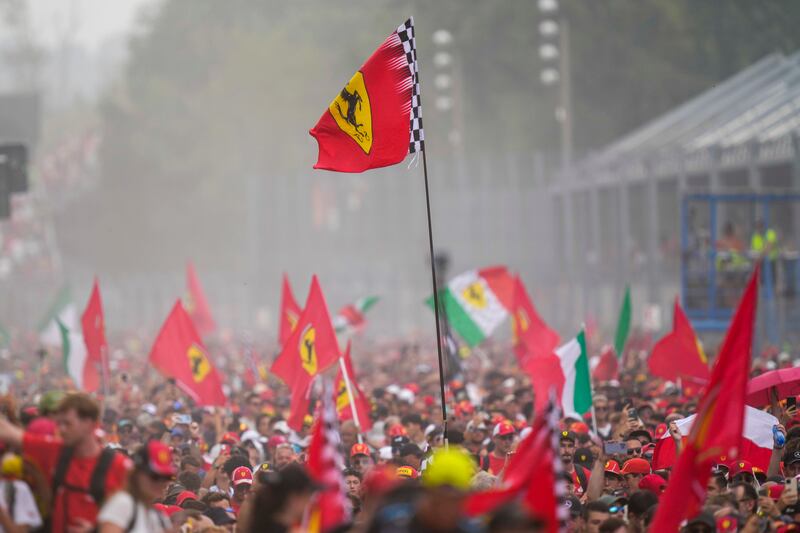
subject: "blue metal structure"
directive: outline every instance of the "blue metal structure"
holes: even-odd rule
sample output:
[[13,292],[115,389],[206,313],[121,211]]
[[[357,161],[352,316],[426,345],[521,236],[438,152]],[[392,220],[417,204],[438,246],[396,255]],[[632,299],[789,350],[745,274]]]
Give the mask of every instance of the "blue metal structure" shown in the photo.
[[[721,194],[700,193],[683,195],[681,206],[681,293],[682,305],[697,331],[724,331],[727,327],[744,284],[758,258],[750,252],[740,253],[732,260],[733,254],[720,249],[719,241],[721,213],[735,205],[749,210],[754,219],[760,219],[766,228],[772,228],[770,214],[780,205],[789,203],[800,215],[800,194]],[[796,292],[800,285],[800,271],[798,267],[797,246],[798,236],[788,239],[788,251],[775,258],[764,257],[761,280],[759,331],[774,346],[797,333],[800,322],[800,295]],[[779,286],[776,274],[778,265],[783,275]]]

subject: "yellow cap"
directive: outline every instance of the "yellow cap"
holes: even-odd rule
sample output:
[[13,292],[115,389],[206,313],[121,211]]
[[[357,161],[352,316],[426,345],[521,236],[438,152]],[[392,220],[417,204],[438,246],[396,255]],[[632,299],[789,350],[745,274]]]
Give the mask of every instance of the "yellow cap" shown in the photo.
[[23,461],[19,455],[9,453],[4,456],[0,465],[0,471],[3,476],[21,478],[23,469]]
[[469,489],[471,480],[476,471],[476,465],[473,459],[465,452],[455,448],[449,450],[441,449],[433,455],[424,472],[422,478],[423,485],[427,487],[433,487],[448,486],[463,490]]

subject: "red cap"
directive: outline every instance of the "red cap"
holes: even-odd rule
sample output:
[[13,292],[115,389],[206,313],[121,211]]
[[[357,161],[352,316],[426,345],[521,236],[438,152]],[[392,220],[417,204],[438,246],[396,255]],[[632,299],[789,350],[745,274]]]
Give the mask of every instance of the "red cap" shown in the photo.
[[723,516],[716,519],[716,531],[719,533],[734,533],[738,531],[738,517],[734,516]]
[[496,425],[501,423],[505,421],[506,419],[503,415],[497,414],[491,418],[491,423],[492,425]]
[[407,432],[405,428],[401,425],[399,424],[394,424],[389,430],[389,437],[407,436]]
[[604,468],[605,473],[614,474],[620,476],[622,475],[618,462],[610,459],[606,461]]
[[423,397],[423,401],[426,407],[430,407],[434,405],[435,401],[434,397],[430,395],[426,395]]
[[621,470],[622,475],[629,474],[650,474],[651,472],[650,464],[645,459],[639,458],[632,458],[625,462]]
[[180,506],[188,499],[200,500],[194,492],[186,490],[178,494],[176,501],[177,505]]
[[365,455],[370,456],[370,450],[368,445],[364,443],[356,443],[351,447],[350,456],[351,457],[358,455]]
[[231,477],[232,483],[235,486],[237,486],[244,483],[249,484],[253,484],[253,478],[252,471],[248,467],[244,466],[240,466],[233,470]]
[[271,447],[276,447],[281,444],[284,444],[288,442],[286,438],[284,436],[280,435],[275,435],[270,438],[268,442],[268,446]]
[[639,489],[643,490],[647,490],[659,496],[660,496],[664,489],[666,485],[666,481],[660,476],[656,474],[648,474],[641,479],[639,483]]
[[415,394],[415,395],[419,393],[420,389],[419,385],[415,383],[409,383],[411,384],[407,384],[404,388],[410,391]]
[[176,469],[173,463],[172,453],[169,447],[161,441],[151,440],[146,444],[146,453],[147,467],[150,472],[163,476],[174,476],[176,473]]
[[524,420],[516,420],[514,423],[514,427],[518,430],[520,431],[528,426]]
[[363,482],[365,493],[372,495],[381,495],[393,489],[398,484],[399,480],[395,469],[387,465],[373,468],[368,471]]
[[47,435],[54,436],[56,433],[56,425],[54,421],[45,417],[39,417],[30,422],[26,429],[30,433],[41,435]]
[[753,465],[748,461],[744,460],[740,460],[735,462],[731,466],[731,470],[730,474],[732,478],[733,477],[741,473],[745,473],[754,474]]
[[503,420],[502,422],[496,424],[493,430],[492,437],[501,436],[512,435],[516,433],[516,430],[511,422],[507,420]]
[[155,509],[168,517],[170,517],[174,514],[183,510],[182,508],[176,505],[167,505],[159,503],[153,505]]
[[403,478],[417,479],[419,476],[419,472],[412,467],[408,466],[402,466],[397,468],[396,473],[397,476]]
[[575,422],[570,425],[570,430],[576,433],[588,434],[590,430],[588,425],[583,422]]
[[237,434],[233,432],[226,432],[221,436],[220,441],[221,442],[239,443],[240,440],[238,434]]

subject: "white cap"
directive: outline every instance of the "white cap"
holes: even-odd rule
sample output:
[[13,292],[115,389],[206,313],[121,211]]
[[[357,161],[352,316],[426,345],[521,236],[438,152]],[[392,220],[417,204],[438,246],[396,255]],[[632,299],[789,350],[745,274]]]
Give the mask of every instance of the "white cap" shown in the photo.
[[291,429],[289,427],[287,422],[283,420],[280,420],[273,425],[273,429],[274,431],[278,431],[284,434],[284,435],[288,435],[291,433]]
[[378,451],[379,458],[383,460],[390,460],[393,458],[392,451],[392,447],[390,446],[383,446],[385,447],[381,447]]

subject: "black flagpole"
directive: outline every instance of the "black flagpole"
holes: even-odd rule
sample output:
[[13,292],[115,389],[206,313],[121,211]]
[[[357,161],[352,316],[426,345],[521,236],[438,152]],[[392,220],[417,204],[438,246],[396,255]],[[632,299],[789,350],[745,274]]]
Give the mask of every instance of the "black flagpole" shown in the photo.
[[422,148],[422,154],[427,214],[427,222],[432,282],[433,290],[434,308],[436,331],[436,340],[440,382],[441,406],[443,421],[443,430],[445,442],[448,443],[447,422],[447,416],[445,394],[445,379],[443,361],[440,312],[438,288],[435,262],[431,216],[430,199],[426,155],[426,149]]

